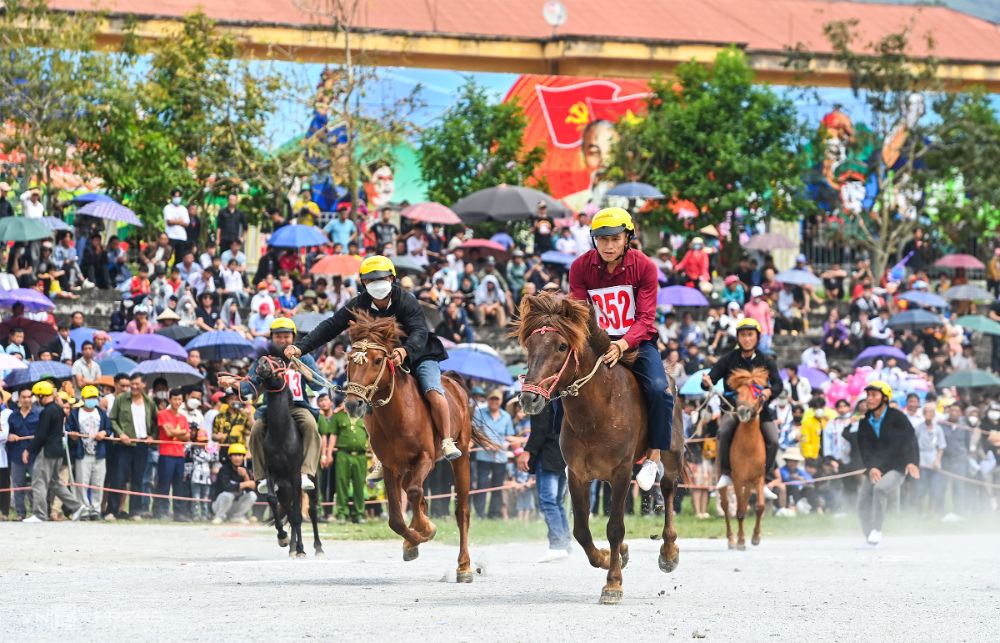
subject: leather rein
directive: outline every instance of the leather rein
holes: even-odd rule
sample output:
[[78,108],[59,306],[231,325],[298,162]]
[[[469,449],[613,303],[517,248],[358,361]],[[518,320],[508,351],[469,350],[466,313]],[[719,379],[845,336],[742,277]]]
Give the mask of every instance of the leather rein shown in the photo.
[[[390,350],[375,342],[365,339],[352,345],[352,354],[346,369],[347,380],[342,389],[344,393],[354,395],[362,399],[374,409],[384,406],[390,402],[394,394],[395,384],[395,365],[392,361]],[[372,384],[366,386],[355,382],[350,382],[350,362],[361,365],[368,362],[367,350],[377,350],[382,352],[385,356],[377,376]],[[387,397],[379,400],[373,400],[388,367],[390,375],[390,388]]]
[[[579,370],[579,357],[576,350],[569,350],[563,365],[557,373],[543,379],[536,384],[525,381],[525,376],[521,375],[522,385],[522,392],[534,393],[541,396],[548,401],[552,400],[558,383],[567,369],[572,358],[575,364],[574,372]],[[586,375],[575,380],[563,390],[555,395],[556,399],[578,396],[581,388],[595,376],[602,362],[598,357],[593,369]],[[543,326],[534,330],[531,335],[539,334],[543,335],[548,332],[559,334],[558,329],[548,326]],[[545,389],[545,384],[551,381],[551,385]]]

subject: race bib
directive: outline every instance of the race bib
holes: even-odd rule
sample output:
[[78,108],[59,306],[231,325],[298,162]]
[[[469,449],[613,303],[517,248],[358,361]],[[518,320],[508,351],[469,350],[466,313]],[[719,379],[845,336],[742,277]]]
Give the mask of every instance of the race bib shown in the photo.
[[292,396],[293,400],[300,401],[304,401],[302,382],[302,375],[298,372],[291,369],[287,370],[285,375],[289,390]]
[[588,295],[595,309],[598,325],[611,336],[618,337],[625,335],[635,320],[635,304],[632,286],[623,285],[589,290]]

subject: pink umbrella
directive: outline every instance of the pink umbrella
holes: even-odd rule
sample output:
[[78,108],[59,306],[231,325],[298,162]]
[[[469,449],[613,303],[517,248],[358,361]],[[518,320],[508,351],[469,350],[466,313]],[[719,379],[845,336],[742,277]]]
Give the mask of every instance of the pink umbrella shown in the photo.
[[974,270],[981,270],[986,267],[981,261],[972,255],[964,254],[951,254],[943,257],[934,263],[934,267],[951,268],[960,268]]
[[458,246],[467,251],[475,249],[484,255],[491,255],[499,260],[506,259],[508,255],[503,246],[496,242],[485,239],[472,239]]
[[426,202],[413,205],[402,210],[401,215],[410,219],[427,223],[449,225],[454,225],[461,224],[461,219],[450,209],[440,203],[432,202]]

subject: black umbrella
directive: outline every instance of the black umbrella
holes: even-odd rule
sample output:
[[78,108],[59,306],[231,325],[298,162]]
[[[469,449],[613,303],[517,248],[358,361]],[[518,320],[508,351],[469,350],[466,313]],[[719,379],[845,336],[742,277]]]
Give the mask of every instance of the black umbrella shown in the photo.
[[916,309],[899,313],[891,317],[888,322],[888,326],[895,329],[904,329],[917,330],[925,328],[940,326],[942,325],[940,317],[924,310]]
[[407,273],[417,275],[421,275],[426,273],[426,266],[423,266],[410,256],[393,256],[391,259],[395,268],[398,273]]
[[197,327],[191,326],[183,326],[179,324],[175,324],[162,328],[156,331],[157,334],[170,338],[182,345],[185,344],[195,337],[197,337],[201,332]]
[[501,222],[508,222],[528,219],[535,215],[540,201],[547,205],[547,214],[554,218],[569,217],[573,214],[564,204],[545,193],[531,188],[505,185],[501,185],[478,191],[461,199],[452,206],[452,210],[467,224],[481,223],[490,220]]

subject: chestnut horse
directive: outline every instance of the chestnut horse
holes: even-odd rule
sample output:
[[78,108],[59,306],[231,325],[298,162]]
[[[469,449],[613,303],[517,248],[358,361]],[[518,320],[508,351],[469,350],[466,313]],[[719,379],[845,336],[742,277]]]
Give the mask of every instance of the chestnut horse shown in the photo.
[[[515,324],[515,334],[527,354],[528,369],[520,398],[522,409],[529,414],[538,413],[551,398],[563,398],[564,418],[560,434],[560,447],[568,468],[568,483],[574,513],[574,536],[583,548],[591,565],[608,570],[607,579],[600,598],[601,604],[618,604],[622,597],[622,571],[629,558],[625,537],[624,514],[633,474],[633,464],[643,457],[647,449],[647,411],[636,378],[626,366],[605,367],[601,359],[611,343],[608,334],[600,329],[590,306],[567,297],[543,294],[523,298],[520,307],[520,318]],[[680,405],[675,405],[672,427],[673,449],[661,453],[665,472],[660,482],[666,508],[658,566],[665,572],[671,572],[678,566],[679,558],[672,508],[677,479],[684,476],[683,437]],[[608,481],[611,486],[611,514],[607,526],[608,550],[595,547],[589,526],[590,506],[590,483],[594,480]],[[634,353],[628,352],[624,362],[634,361]]]
[[767,369],[757,367],[751,371],[736,369],[729,375],[728,382],[731,389],[736,392],[736,404],[733,411],[739,421],[730,446],[731,475],[736,498],[736,518],[738,522],[738,537],[735,543],[730,521],[728,489],[720,491],[719,496],[726,522],[728,548],[745,550],[744,520],[747,512],[751,493],[756,493],[756,521],[751,542],[755,547],[760,541],[761,519],[765,509],[765,500],[763,492],[766,461],[765,444],[761,429],[759,415],[763,398],[759,397],[759,392],[768,386],[769,375]]
[[[347,364],[347,375],[345,408],[353,419],[364,417],[372,448],[383,468],[390,529],[404,538],[403,561],[415,560],[419,554],[418,546],[434,538],[437,528],[426,516],[427,506],[423,491],[424,480],[442,456],[440,446],[442,436],[434,424],[430,410],[421,393],[416,378],[394,365],[389,358],[393,350],[401,345],[402,330],[395,318],[376,318],[363,311],[356,311],[348,330],[353,349]],[[470,476],[470,447],[473,442],[486,448],[497,448],[492,442],[472,426],[468,393],[463,384],[448,376],[442,376],[442,382],[451,411],[452,436],[463,455],[451,462],[456,496],[455,514],[460,536],[457,576],[458,583],[470,583],[473,579],[468,544]],[[412,512],[410,524],[405,523],[402,502],[404,492]]]

